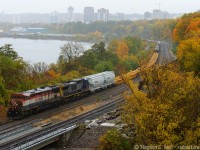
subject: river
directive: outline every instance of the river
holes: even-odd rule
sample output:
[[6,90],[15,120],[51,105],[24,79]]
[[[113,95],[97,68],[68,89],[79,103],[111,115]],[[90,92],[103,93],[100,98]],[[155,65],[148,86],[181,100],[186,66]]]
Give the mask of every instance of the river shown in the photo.
[[[52,63],[56,63],[57,62],[61,49],[59,48],[68,42],[69,41],[51,40],[41,40],[23,39],[5,38],[0,38],[0,47],[6,44],[12,44],[12,48],[17,52],[19,56],[29,63],[32,64],[39,62],[44,62],[48,64]],[[90,43],[80,43],[84,48],[86,50],[90,48],[92,44]]]

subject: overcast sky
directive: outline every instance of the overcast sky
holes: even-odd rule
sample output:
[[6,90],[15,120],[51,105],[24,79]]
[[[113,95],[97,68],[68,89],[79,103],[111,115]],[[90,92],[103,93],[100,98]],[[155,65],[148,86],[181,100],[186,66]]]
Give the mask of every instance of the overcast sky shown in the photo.
[[159,2],[160,4],[160,9],[172,13],[185,13],[192,12],[196,11],[200,9],[200,0],[0,0],[0,12],[11,13],[23,13],[27,12],[36,13],[49,13],[56,10],[56,11],[61,12],[67,12],[67,8],[70,6],[74,7],[74,12],[80,13],[84,13],[83,12],[84,7],[89,6],[94,6],[96,12],[98,8],[104,8],[109,9],[110,13],[122,12],[123,13],[143,13],[146,11],[150,11],[150,12],[154,9],[158,9],[159,7]]

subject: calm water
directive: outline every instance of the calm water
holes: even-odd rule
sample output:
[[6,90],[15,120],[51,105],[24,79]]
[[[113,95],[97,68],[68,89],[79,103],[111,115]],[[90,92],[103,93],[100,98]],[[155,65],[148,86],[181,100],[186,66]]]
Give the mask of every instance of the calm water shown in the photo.
[[[52,63],[56,63],[58,59],[60,52],[60,47],[67,43],[67,41],[53,40],[39,40],[23,39],[5,38],[0,38],[0,47],[6,44],[12,44],[12,46],[16,52],[17,52],[20,57],[23,57],[24,60],[27,61],[32,64],[39,62],[44,62],[48,64]],[[92,44],[90,43],[81,43],[85,50],[89,49]]]

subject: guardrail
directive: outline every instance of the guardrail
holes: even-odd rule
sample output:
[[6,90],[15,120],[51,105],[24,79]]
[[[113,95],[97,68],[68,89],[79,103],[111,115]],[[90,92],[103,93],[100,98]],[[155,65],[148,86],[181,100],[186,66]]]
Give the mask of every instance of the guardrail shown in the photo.
[[75,125],[71,126],[66,128],[58,129],[45,135],[42,135],[32,141],[30,141],[21,145],[18,145],[20,146],[14,148],[13,150],[26,150],[34,147],[35,146],[36,146],[46,141],[50,140],[63,134],[70,131],[74,130],[74,129],[78,127]]

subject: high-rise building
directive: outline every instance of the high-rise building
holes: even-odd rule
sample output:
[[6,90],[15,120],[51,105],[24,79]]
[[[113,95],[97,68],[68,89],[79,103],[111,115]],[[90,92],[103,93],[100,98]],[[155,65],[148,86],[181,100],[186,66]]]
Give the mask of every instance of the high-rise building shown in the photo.
[[152,13],[148,12],[145,12],[144,15],[144,19],[146,19],[147,20],[152,19]]
[[93,22],[94,20],[94,15],[95,17],[94,12],[94,8],[92,7],[85,7],[84,10],[84,22],[88,23],[89,22]]
[[51,23],[58,23],[58,15],[57,11],[55,11],[51,13]]
[[101,21],[106,21],[104,22],[108,21],[109,14],[109,10],[102,8],[100,10],[99,8],[96,16],[96,20]]
[[160,18],[161,16],[161,19],[169,19],[169,13],[165,11],[162,11],[161,14]]
[[155,19],[169,19],[169,13],[165,11],[162,11],[158,9],[154,10],[153,9],[153,13],[152,18]]
[[153,13],[152,18],[155,19],[161,19],[161,10],[157,9],[153,10]]
[[13,18],[13,24],[19,24],[20,22],[20,16],[18,15],[14,15]]
[[74,8],[70,6],[69,8],[68,6],[68,19],[67,17],[68,22],[70,22],[74,21]]

